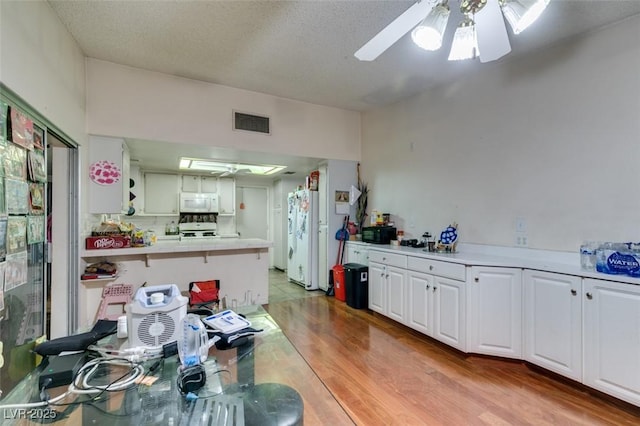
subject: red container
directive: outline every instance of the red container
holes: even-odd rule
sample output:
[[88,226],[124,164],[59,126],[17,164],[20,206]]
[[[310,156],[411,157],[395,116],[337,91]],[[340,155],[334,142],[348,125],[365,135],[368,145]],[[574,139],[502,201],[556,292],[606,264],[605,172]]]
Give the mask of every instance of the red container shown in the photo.
[[345,273],[344,269],[342,265],[336,265],[332,267],[333,272],[334,288],[335,298],[339,300],[344,302],[346,299],[346,290]]
[[99,249],[110,249],[127,248],[131,247],[131,238],[128,236],[97,236],[93,237],[86,237],[86,250]]

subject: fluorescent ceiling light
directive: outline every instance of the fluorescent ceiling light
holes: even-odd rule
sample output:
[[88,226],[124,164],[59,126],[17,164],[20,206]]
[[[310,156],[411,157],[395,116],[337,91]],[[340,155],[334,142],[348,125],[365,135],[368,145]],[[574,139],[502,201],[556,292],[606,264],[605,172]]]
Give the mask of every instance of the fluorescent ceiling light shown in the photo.
[[184,157],[180,159],[179,168],[182,170],[207,171],[216,174],[222,174],[227,175],[239,173],[257,175],[270,175],[278,172],[286,168],[286,166],[274,165],[262,165],[233,162],[219,161],[204,159],[186,158]]

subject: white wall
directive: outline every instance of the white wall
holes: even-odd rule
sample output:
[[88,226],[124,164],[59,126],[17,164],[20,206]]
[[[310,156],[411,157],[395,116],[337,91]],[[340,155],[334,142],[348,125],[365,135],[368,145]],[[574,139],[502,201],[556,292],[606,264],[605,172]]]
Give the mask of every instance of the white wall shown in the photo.
[[[360,113],[296,101],[244,90],[151,72],[93,59],[87,59],[87,112],[89,133],[139,139],[208,145],[249,151],[277,153],[306,157],[335,158],[358,160],[360,156]],[[232,130],[232,110],[270,116],[272,134],[268,136]]]
[[[85,65],[83,53],[45,1],[0,1],[0,81],[79,145],[85,144],[88,137],[85,130]],[[67,267],[69,242],[67,228],[54,227],[51,256],[53,262],[51,284],[51,337],[66,336],[69,328],[67,296],[70,286],[77,285],[79,277],[69,277]],[[66,198],[69,194],[67,174],[56,177],[56,171],[68,170],[67,155],[57,151],[53,159],[54,180],[53,185],[54,200],[64,199],[53,206],[55,212],[66,212]],[[67,219],[65,215],[54,219],[54,225]]]
[[40,113],[67,134],[79,144],[85,143],[87,137],[85,130],[85,72],[84,55],[46,2],[42,1],[0,1],[0,81],[16,93]]
[[388,107],[363,114],[362,174],[371,187],[369,206],[393,213],[397,225],[415,236],[427,230],[437,234],[451,221],[458,221],[461,241],[466,242],[511,246],[515,245],[515,218],[525,219],[530,247],[574,251],[583,240],[640,241],[640,78],[640,16],[521,59],[510,59],[501,64],[476,64],[477,74]]

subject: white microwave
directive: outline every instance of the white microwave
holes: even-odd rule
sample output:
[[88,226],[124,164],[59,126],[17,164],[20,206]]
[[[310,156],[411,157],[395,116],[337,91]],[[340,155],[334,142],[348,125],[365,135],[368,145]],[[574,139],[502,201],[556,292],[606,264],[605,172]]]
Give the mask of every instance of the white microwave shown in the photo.
[[180,213],[218,213],[218,193],[194,193],[180,192]]

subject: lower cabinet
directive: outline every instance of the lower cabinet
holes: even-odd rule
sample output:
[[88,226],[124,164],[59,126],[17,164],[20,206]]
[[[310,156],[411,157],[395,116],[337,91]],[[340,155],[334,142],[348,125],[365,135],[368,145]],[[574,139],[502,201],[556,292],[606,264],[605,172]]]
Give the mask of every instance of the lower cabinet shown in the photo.
[[467,351],[475,353],[520,359],[522,355],[522,270],[518,268],[488,267],[475,267],[471,267],[468,275],[467,296]]
[[371,262],[369,265],[369,275],[368,273],[369,282],[368,295],[369,299],[368,303],[371,310],[382,314],[386,314],[387,299],[386,296],[386,284],[385,273],[386,275],[385,265],[375,262]]
[[378,251],[372,248],[369,253],[369,308],[461,351],[524,360],[640,407],[640,285],[616,282],[519,268],[470,266],[413,256]]
[[584,333],[584,384],[636,405],[640,405],[640,286],[592,279],[583,279]]
[[406,325],[429,336],[433,336],[433,308],[434,276],[409,270],[407,280],[407,295],[408,299],[407,312],[407,323]]
[[360,243],[348,242],[345,244],[346,248],[346,259],[345,263],[356,263],[364,265],[369,265],[369,250],[367,246]]
[[423,259],[408,257],[408,263],[409,271],[407,271],[407,304],[406,325],[457,349],[466,351],[466,333],[465,282],[460,280],[426,273],[426,271],[464,278],[465,274],[465,265],[456,265]]
[[433,322],[433,337],[438,340],[462,351],[466,351],[466,333],[465,320],[466,316],[465,299],[465,282],[442,277],[434,277],[433,306],[434,321]]
[[582,291],[582,278],[579,277],[540,271],[524,270],[524,331],[525,341],[524,359],[530,362],[577,381],[582,381],[582,301],[580,295]]
[[406,267],[407,256],[401,255],[378,252],[371,252],[369,266],[369,308],[394,320],[404,324],[406,323]]

